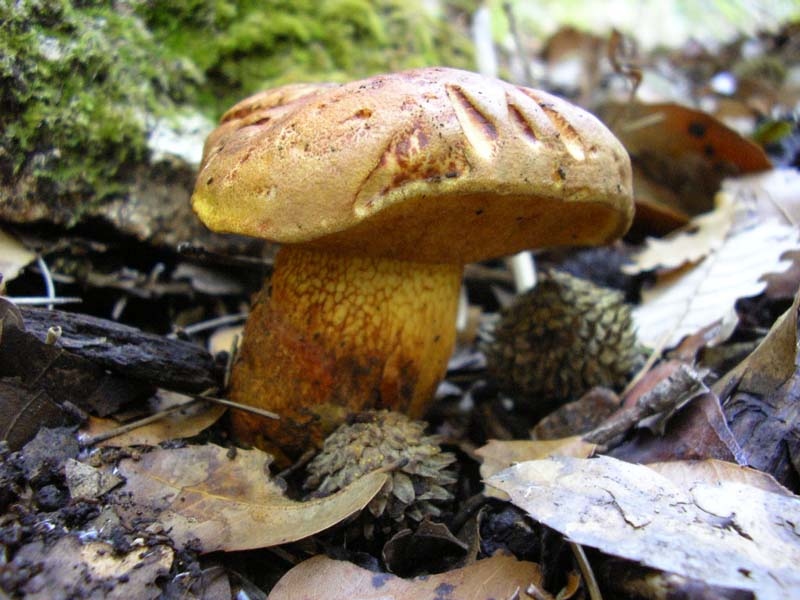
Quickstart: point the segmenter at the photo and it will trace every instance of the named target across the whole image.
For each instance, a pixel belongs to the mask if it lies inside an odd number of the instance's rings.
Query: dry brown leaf
[[[147,600],[162,597],[162,591],[156,580],[168,574],[173,560],[173,550],[164,545],[152,545],[136,548],[124,554],[117,553],[113,546],[104,542],[95,541],[82,545],[76,537],[64,536],[49,548],[41,542],[35,542],[22,547],[13,560],[21,565],[37,565],[39,571],[23,585],[22,590],[28,600],[51,600],[55,598],[102,598],[110,600],[126,600],[132,598]]]
[[[796,169],[785,168],[771,170],[764,173],[743,177],[727,179],[723,182],[722,191],[735,198],[737,203],[745,206],[751,217],[763,220],[774,218],[793,226],[800,226],[800,173]]]
[[[542,575],[538,564],[519,560],[508,556],[496,556],[476,562],[466,567],[443,573],[405,580],[389,574],[372,572],[348,562],[335,560],[321,555],[305,561],[292,569],[278,582],[269,595],[269,600],[397,600],[414,600],[422,598],[448,598],[470,600],[523,597],[522,593],[532,584],[541,585]]]
[[[127,482],[114,496],[115,508],[123,519],[141,519],[143,514],[151,513],[180,548],[190,542],[204,553],[221,550],[230,551],[268,547],[302,539],[335,525],[364,508],[385,484],[387,475],[380,472],[370,473],[334,495],[305,502],[294,501],[284,496],[281,486],[269,477],[270,456],[258,450],[237,450],[235,456],[230,456],[227,449],[212,444],[174,449],[158,449],[145,454],[138,460],[122,460],[117,469]]]
[[[664,239],[649,238],[645,249],[633,257],[634,264],[622,268],[627,274],[634,274],[657,269],[674,269],[690,263],[696,263],[723,245],[732,228],[737,231],[749,228],[756,224],[774,220],[781,224],[796,228],[800,223],[800,173],[792,169],[776,169],[757,175],[725,180],[723,184],[722,193],[715,196],[715,210],[695,217],[686,227]]]
[[[711,393],[704,393],[692,399],[673,414],[666,423],[663,433],[657,433],[645,428],[638,429],[610,452],[613,457],[634,463],[647,464],[668,461],[704,460],[712,458],[744,464],[746,460],[728,426],[717,397]]]
[[[701,475],[691,478],[692,484],[687,489],[649,468],[602,456],[594,459],[559,457],[518,464],[489,479],[488,483],[508,493],[512,502],[537,520],[557,530],[575,542],[658,569],[699,580],[711,585],[753,591],[758,598],[791,598],[800,585],[800,538],[797,534],[797,524],[800,520],[800,497],[770,492],[732,478],[714,478],[710,483]]]
[[[517,463],[557,456],[568,456],[586,458],[592,455],[596,449],[596,445],[583,440],[580,434],[572,437],[550,440],[513,440],[509,441],[491,440],[485,445],[475,450],[475,454],[481,459],[480,474],[484,481],[503,470]],[[498,490],[487,487],[485,493],[490,496],[506,499],[508,498]]]
[[[2,282],[7,282],[15,278],[23,268],[36,259],[36,254],[27,249],[24,245],[15,238],[0,229],[0,273]]]
[[[652,347],[673,346],[686,336],[716,322],[722,322],[719,330],[710,343],[719,343],[729,336],[738,321],[734,308],[735,300],[760,293],[766,285],[764,278],[766,274],[784,270],[788,265],[781,259],[785,252],[798,248],[798,229],[784,218],[764,218],[767,209],[760,206],[773,203],[772,196],[763,192],[762,178],[750,178],[751,185],[745,188],[741,182],[735,196],[727,190],[717,195],[718,208],[713,212],[692,220],[692,231],[682,231],[663,240],[649,240],[647,249],[634,258],[635,264],[626,269],[629,274],[660,268],[657,285],[643,292],[641,304],[633,309],[633,316],[640,342]]]
[[[177,409],[158,420],[128,432],[120,434],[95,444],[99,446],[117,447],[136,445],[156,446],[163,441],[193,437],[212,425],[222,416],[226,408],[218,404],[197,402],[191,405],[195,398],[160,389],[158,401],[153,407],[154,412],[168,409],[178,404],[188,404],[186,408]],[[91,438],[120,427],[123,423],[111,418],[90,417],[86,424],[79,433],[79,438]]]
[[[713,459],[699,461],[674,461],[651,463],[647,466],[667,478],[683,489],[690,490],[697,484],[720,485],[730,482],[742,483],[764,491],[792,497],[791,492],[781,485],[771,476],[761,471],[729,462]]]
[[[680,157],[691,153],[703,157],[718,174],[735,169],[737,173],[752,173],[769,169],[771,164],[764,150],[758,145],[742,136],[708,113],[682,105],[672,103],[638,104],[625,105],[624,118],[615,128],[629,152],[636,155],[646,152],[655,153],[668,158]]]
[[[713,385],[712,389],[723,401],[727,399],[729,392],[735,389],[761,396],[767,396],[782,387],[796,373],[798,358],[798,315],[800,315],[800,291],[790,308],[776,320],[769,332],[756,349],[744,360]]]
[[[793,486],[800,472],[800,378],[797,373],[798,366],[798,320],[800,316],[800,291],[790,308],[775,323],[766,337],[750,355],[715,384],[713,388],[723,403],[723,407],[730,429],[743,452],[747,464],[773,475],[780,482]]]

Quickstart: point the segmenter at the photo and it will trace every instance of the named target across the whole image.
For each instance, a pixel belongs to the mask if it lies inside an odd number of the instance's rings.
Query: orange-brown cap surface
[[[210,228],[294,244],[408,260],[461,263],[509,254],[526,248],[604,243],[620,236],[629,225],[633,213],[630,160],[621,143],[592,115],[552,95],[463,71],[443,68],[426,68],[375,77],[338,86],[293,86],[264,92],[233,107],[207,142],[193,201],[194,210]]]

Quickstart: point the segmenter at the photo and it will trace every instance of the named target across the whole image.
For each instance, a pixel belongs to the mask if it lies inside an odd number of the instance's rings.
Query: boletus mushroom
[[[592,115],[550,94],[449,68],[423,68],[337,85],[294,85],[263,92],[232,106],[209,137],[192,200],[195,212],[213,230],[254,236],[280,243],[271,279],[255,302],[245,327],[241,349],[231,375],[231,399],[277,412],[282,420],[272,421],[238,410],[231,415],[237,439],[294,456],[316,445],[351,412],[384,407],[418,418],[424,414],[444,373],[454,344],[457,303],[463,264],[534,248],[607,243],[625,233],[633,214],[630,159],[620,142]]]

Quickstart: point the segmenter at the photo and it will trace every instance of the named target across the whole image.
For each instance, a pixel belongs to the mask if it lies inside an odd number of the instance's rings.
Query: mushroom
[[[230,108],[208,140],[192,200],[195,213],[213,230],[254,236],[281,243],[270,282],[256,299],[245,327],[241,351],[231,373],[231,399],[277,412],[282,420],[272,422],[239,410],[232,415],[233,433],[242,441],[295,456],[316,445],[352,412],[385,407],[419,418],[425,412],[445,371],[454,344],[456,312],[463,264],[534,248],[607,243],[625,233],[633,214],[630,159],[620,142],[592,115],[552,95],[464,71],[445,68],[423,68],[337,85],[287,86],[258,94]]]

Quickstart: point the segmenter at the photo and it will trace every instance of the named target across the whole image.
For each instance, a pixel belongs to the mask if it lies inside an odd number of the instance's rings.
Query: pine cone
[[[436,437],[424,435],[425,424],[395,412],[385,411],[368,411],[356,415],[352,422],[341,426],[327,437],[322,450],[307,466],[308,476],[303,486],[318,496],[327,496],[339,490],[361,476],[382,467],[390,468],[391,476],[384,487],[367,507],[371,516],[362,513],[363,534],[368,539],[374,538],[375,528],[387,535],[415,524],[427,517],[439,517],[444,506],[453,499],[451,490],[456,478],[452,470],[446,468],[456,460],[452,453],[442,452]]]
[[[637,346],[630,308],[624,301],[621,293],[601,287],[563,272],[551,271],[542,274],[536,288],[518,298],[514,304],[503,311],[490,343],[485,349],[490,374],[496,379],[502,391],[527,404],[535,413],[543,415],[562,403],[576,399],[593,386],[621,388],[641,359],[641,352]]]

